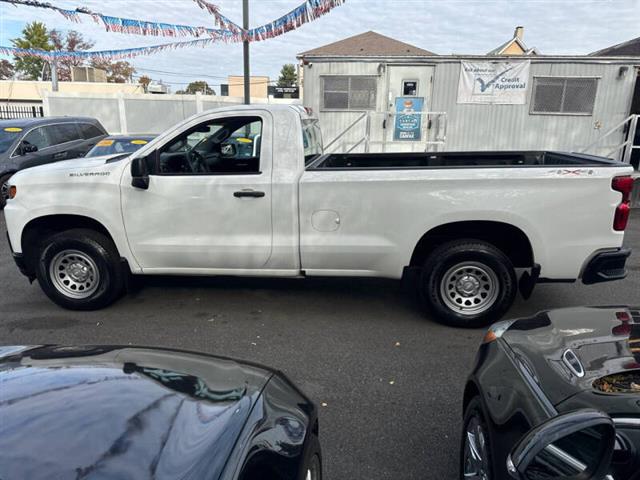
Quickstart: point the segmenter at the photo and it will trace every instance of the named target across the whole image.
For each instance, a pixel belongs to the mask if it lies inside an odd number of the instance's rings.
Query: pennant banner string
[[[249,41],[260,41],[275,37],[295,29],[329,12],[334,8],[343,4],[347,0],[307,0],[286,14],[268,23],[261,26],[245,30],[222,14],[217,6],[205,0],[194,0],[198,6],[212,15],[219,29],[205,27],[155,22],[110,16],[95,12],[84,7],[80,7],[73,10],[60,8],[49,3],[36,0],[0,0],[0,2],[48,9],[56,11],[69,20],[75,22],[81,22],[81,15],[89,16],[98,24],[102,23],[107,32],[112,32],[153,36],[165,36],[169,37],[190,36],[198,37],[207,36],[218,40],[230,42]]]
[[[21,57],[36,57],[49,62],[58,60],[74,60],[78,59],[87,60],[109,60],[131,58],[143,55],[149,55],[163,51],[194,47],[199,46],[204,47],[214,43],[218,40],[209,38],[187,41],[175,42],[150,46],[116,50],[90,51],[48,51],[36,49],[23,49],[14,47],[0,46],[0,54]]]

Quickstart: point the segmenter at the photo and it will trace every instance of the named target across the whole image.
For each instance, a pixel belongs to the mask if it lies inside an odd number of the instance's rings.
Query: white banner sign
[[[460,75],[457,103],[488,104],[525,104],[529,81],[530,61],[471,62],[462,61]]]

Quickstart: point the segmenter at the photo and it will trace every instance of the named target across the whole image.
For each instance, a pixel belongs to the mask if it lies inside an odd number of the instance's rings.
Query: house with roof
[[[497,56],[501,55],[505,56],[522,55],[538,55],[539,53],[535,47],[528,48],[524,42],[524,26],[517,26],[514,31],[513,37],[509,40],[486,54],[489,56]]]
[[[318,113],[327,151],[388,151],[557,150],[578,151],[624,159],[627,130],[624,123],[629,116],[636,83],[635,70],[640,63],[640,55],[630,57],[575,55],[544,55],[524,43],[524,29],[518,26],[510,40],[484,55],[437,54],[426,45],[414,45],[371,31],[366,32],[298,53],[303,87],[303,104]]]
[[[592,56],[617,56],[640,57],[640,37],[639,37],[596,51],[590,54]]]

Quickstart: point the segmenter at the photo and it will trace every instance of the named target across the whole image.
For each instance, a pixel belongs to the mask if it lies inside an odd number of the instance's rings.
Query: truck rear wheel
[[[508,257],[493,245],[483,241],[468,239],[454,241],[443,244],[434,249],[425,261],[420,283],[421,295],[429,311],[441,322],[455,327],[480,327],[496,321],[503,316],[513,303],[517,292],[517,281],[514,268]]]
[[[124,275],[119,262],[119,255],[111,240],[101,233],[85,229],[74,229],[54,234],[42,242],[37,261],[36,273],[39,284],[49,298],[62,307],[73,310],[93,310],[105,307],[115,301],[124,290]]]

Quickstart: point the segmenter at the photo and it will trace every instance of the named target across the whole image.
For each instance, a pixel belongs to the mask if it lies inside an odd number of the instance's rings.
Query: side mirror
[[[530,431],[514,448],[507,459],[507,469],[512,478],[520,480],[536,480],[552,478],[556,480],[598,480],[604,478],[609,472],[615,441],[615,427],[610,417],[603,412],[590,409],[585,409],[557,416]]]
[[[38,151],[38,147],[35,145],[25,142],[23,142],[20,147],[20,151],[22,155],[30,153],[33,153]]]
[[[131,164],[131,174],[132,178],[131,185],[136,188],[148,190],[150,181],[149,178],[149,173],[147,163],[147,157],[138,157],[133,160]]]

